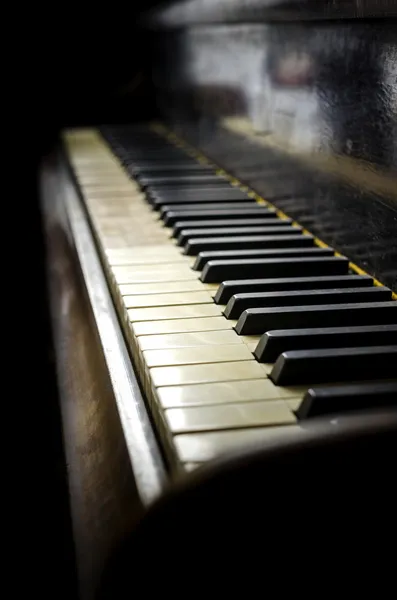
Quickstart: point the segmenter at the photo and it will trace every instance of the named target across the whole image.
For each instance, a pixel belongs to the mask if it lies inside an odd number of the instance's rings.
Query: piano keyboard
[[[227,451],[303,430],[315,418],[397,404],[397,305],[393,293],[287,217],[172,136],[150,128],[134,127],[105,132],[105,138],[96,130],[69,131],[64,134],[68,155],[93,231],[138,377],[171,469],[191,469]]]

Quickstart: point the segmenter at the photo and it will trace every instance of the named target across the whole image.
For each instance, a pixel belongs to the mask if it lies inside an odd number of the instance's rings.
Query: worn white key
[[[154,335],[181,333],[209,331],[215,331],[228,329],[232,329],[235,323],[227,320],[223,317],[205,317],[203,318],[192,318],[145,321],[132,323],[132,326],[135,336]]]
[[[211,294],[211,298],[216,292],[218,287],[216,284],[204,284],[196,279],[192,280],[169,282],[142,283],[119,285],[119,289],[121,296],[135,295],[139,295],[175,293],[196,292],[207,291]]]
[[[232,429],[242,429],[250,427],[288,425],[296,422],[296,417],[284,401],[255,401],[247,403],[238,403],[169,409],[165,411],[165,417],[171,432],[175,434]]]
[[[244,361],[239,361],[223,363],[208,364],[188,365],[168,367],[155,367],[150,370],[150,374],[154,384],[156,387],[176,385],[184,385],[222,381],[239,381],[245,379],[256,379],[264,377],[264,371],[259,363],[253,360],[251,361],[248,360]]]
[[[143,357],[144,361],[148,368],[167,366],[190,365],[203,365],[209,363],[222,363],[236,361],[252,361],[252,355],[244,344],[231,344],[229,345],[215,345],[207,347],[203,346],[172,349],[153,350],[143,351]]]
[[[175,348],[184,348],[201,346],[206,347],[216,345],[242,344],[240,337],[232,330],[222,330],[220,331],[207,331],[187,333],[181,333],[165,335],[152,335],[139,337],[139,346],[142,351],[149,350],[159,350]]]
[[[264,377],[256,380],[229,381],[205,384],[163,387],[157,388],[156,393],[159,402],[164,409],[209,404],[225,404],[237,402],[243,402],[263,400],[291,400],[291,402],[300,402],[305,388],[275,386],[270,379]]]
[[[175,435],[173,440],[178,458],[182,463],[189,462],[195,462],[200,463],[208,461],[225,454],[243,449],[258,447],[264,447],[268,444],[275,443],[288,437],[297,436],[304,431],[296,424],[273,427],[253,428],[189,434],[183,434]]]
[[[172,320],[194,318],[213,317],[220,316],[221,314],[219,307],[213,303],[203,304],[205,303],[186,306],[155,307],[151,308],[131,309],[127,310],[131,322],[164,320],[168,319]]]
[[[208,292],[204,291],[198,292],[170,293],[161,294],[139,295],[128,295],[123,298],[125,306],[129,309],[136,308],[162,307],[169,306],[186,306],[194,304],[202,304],[207,303],[209,304],[213,302],[212,298]]]

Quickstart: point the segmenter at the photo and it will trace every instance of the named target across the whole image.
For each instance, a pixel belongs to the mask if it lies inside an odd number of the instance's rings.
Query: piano
[[[221,589],[230,590],[248,576],[259,582],[261,567],[282,553],[296,561],[298,525],[310,521],[313,544],[316,523],[337,539],[338,519],[316,503],[350,499],[378,494],[386,512],[397,439],[397,46],[396,9],[393,2],[190,1],[170,3],[143,14],[139,23],[152,50],[150,76],[157,108],[151,118],[112,121],[65,128],[41,169],[41,196],[47,241],[48,279],[76,555],[82,598],[122,598],[131,578],[149,590],[159,590],[173,563],[179,574],[200,554],[208,570],[200,580],[197,562],[193,585],[204,592],[215,562],[227,556],[231,573],[213,574]],[[264,556],[259,559],[251,544],[256,535]],[[154,581],[144,573],[148,561],[154,566]],[[290,557],[284,548],[288,533],[293,553]],[[309,493],[314,501],[310,515],[306,513]],[[261,537],[264,532],[275,554]]]

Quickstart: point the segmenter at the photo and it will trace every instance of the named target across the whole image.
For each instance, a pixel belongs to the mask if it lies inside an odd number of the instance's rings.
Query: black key
[[[134,160],[130,158],[130,161],[137,165],[137,166],[142,172],[146,171],[150,173],[154,170],[168,171],[169,170],[182,170],[186,168],[190,171],[191,169],[196,170],[200,170],[203,168],[208,168],[210,165],[205,165],[198,163],[195,159],[185,156],[183,158],[179,158],[176,160],[166,160],[162,162],[158,162],[157,160],[153,161],[149,159]],[[128,158],[124,159],[128,161]]]
[[[225,218],[221,220],[217,219],[212,221],[211,220],[186,222],[187,224],[184,228],[180,229],[178,235],[173,237],[179,238],[183,231],[192,229],[200,232],[204,230],[210,234],[210,237],[214,237],[211,232],[227,228],[238,229],[236,228],[267,227],[285,227],[292,224],[292,219],[282,220],[276,217],[269,217],[262,219],[240,219],[236,220],[232,219],[230,220]],[[299,229],[296,231],[299,233]]]
[[[212,205],[217,204],[223,204],[219,209],[227,210],[226,204],[233,204],[233,208],[247,208],[248,204],[252,209],[258,206],[254,199],[247,198],[242,194],[231,193],[226,190],[220,189],[218,193],[214,191],[206,192],[203,188],[199,191],[186,190],[185,194],[175,194],[169,197],[163,198],[155,198],[150,191],[146,190],[146,198],[153,209],[159,211],[162,215],[163,207],[167,207],[164,212],[171,210],[176,211],[185,210],[198,210],[202,211],[211,209]]]
[[[113,146],[113,151],[117,156],[119,160],[128,165],[129,164],[144,162],[158,160],[159,156],[164,158],[161,162],[166,163],[164,162],[170,163],[176,161],[182,161],[183,158],[179,151],[174,152],[166,157],[165,154],[165,148],[150,149],[150,148],[145,149],[143,146],[141,149],[134,147],[133,149],[130,145],[127,149],[124,144],[124,146],[118,144]]]
[[[247,200],[235,202],[233,201],[223,201],[206,204],[200,203],[190,203],[174,205],[175,204],[165,205],[159,210],[161,218],[165,218],[169,215],[177,214],[181,216],[176,220],[202,220],[223,219],[228,217],[230,211],[232,211],[232,218],[256,218],[256,214],[260,218],[276,218],[276,212],[266,208],[258,210],[258,204],[253,200],[248,198]],[[246,216],[246,210],[251,212]]]
[[[209,168],[203,169],[197,169],[185,167],[182,170],[176,167],[172,170],[153,170],[150,172],[139,172],[135,173],[135,177],[142,186],[149,186],[153,183],[156,184],[161,178],[174,177],[178,177],[183,178],[200,176],[201,177],[215,177],[216,175],[213,169]]]
[[[218,186],[217,188],[200,186],[195,188],[190,187],[168,190],[167,193],[161,192],[154,189],[149,189],[146,191],[148,200],[156,210],[160,210],[163,206],[183,204],[182,205],[199,203],[205,205],[201,208],[204,209],[210,204],[220,202],[227,202],[232,203],[243,202],[249,202],[254,206],[258,205],[254,199],[250,198],[243,192],[237,189],[224,186]]]
[[[389,345],[387,346],[373,346],[354,348],[321,349],[311,350],[288,351],[279,356],[269,376],[275,385],[282,386],[321,383],[329,383],[347,381],[361,381],[396,377],[397,351],[397,345]]]
[[[184,168],[183,170],[179,170],[175,169],[172,171],[162,171],[160,170],[149,173],[142,174],[138,173],[136,177],[141,186],[144,187],[151,186],[151,184],[156,184],[163,179],[168,179],[169,177],[173,177],[182,179],[185,181],[189,177],[199,177],[207,178],[208,176],[213,177],[217,177],[213,169],[209,168],[201,168],[201,170]]]
[[[256,308],[244,311],[237,322],[235,329],[239,335],[259,335],[274,329],[288,329],[347,326],[397,324],[397,301],[371,303],[322,305],[286,307]]]
[[[138,179],[143,176],[149,175],[152,173],[163,173],[167,172],[171,174],[185,172],[192,173],[196,172],[196,166],[194,162],[189,164],[177,162],[168,165],[165,163],[156,161],[154,162],[144,162],[124,165],[124,168],[131,177]]]
[[[211,229],[229,227],[273,226],[274,225],[282,226],[292,224],[292,219],[282,220],[277,217],[266,216],[265,218],[242,219],[230,218],[230,219],[225,216],[223,219],[209,219],[193,221],[177,221],[173,227],[173,237],[177,237],[183,229],[187,229],[191,228],[198,229]]]
[[[390,381],[386,382],[382,382],[355,384],[336,386],[312,388],[307,391],[301,404],[296,412],[298,419],[306,419],[326,415],[332,415],[356,411],[360,411],[370,409],[379,410],[390,407],[397,407],[397,381]]]
[[[244,250],[267,249],[308,248],[314,247],[314,237],[303,235],[278,235],[274,236],[268,235],[266,236],[238,236],[230,238],[219,238],[215,237],[190,239],[185,245],[184,254],[191,256],[197,255],[201,253],[213,251]]]
[[[170,158],[162,160],[158,160],[158,158],[134,158],[126,155],[121,158],[127,169],[132,169],[134,168],[138,171],[143,173],[145,172],[149,173],[161,170],[162,171],[168,171],[188,169],[189,170],[200,170],[204,167],[193,159],[186,156],[182,157],[178,155],[174,158]]]
[[[266,278],[269,277],[292,277],[336,275],[348,274],[349,262],[346,258],[334,257],[308,258],[286,259],[256,259],[222,260],[211,261],[206,264],[200,276],[200,280],[205,283],[219,283],[228,279],[250,279],[260,277]]]
[[[385,325],[346,327],[330,327],[306,329],[272,330],[265,333],[261,338],[254,352],[257,361],[267,363],[276,361],[277,357],[285,351],[294,350],[334,348],[343,347],[355,347],[373,345],[384,345],[397,344],[397,325]]]
[[[197,229],[195,228],[182,230],[177,239],[177,243],[181,246],[185,245],[190,238],[220,237],[229,237],[243,235],[251,236],[252,235],[281,234],[298,234],[302,229],[289,225],[283,226],[281,220],[275,220],[274,225],[253,227],[229,227],[209,229]]]
[[[362,288],[328,289],[290,291],[240,294],[234,295],[229,301],[225,309],[224,314],[227,319],[238,319],[244,310],[255,308],[263,308],[271,306],[302,306],[326,304],[376,302],[388,301],[392,299],[392,291],[385,287],[374,287]]]
[[[179,202],[185,202],[185,196],[193,198],[198,195],[220,194],[229,193],[233,197],[240,196],[242,199],[249,198],[248,193],[233,185],[224,180],[220,180],[217,184],[195,185],[187,184],[183,186],[168,187],[163,189],[157,189],[155,185],[150,192],[154,201],[161,201],[168,200],[175,205],[174,197],[179,197]],[[251,199],[256,202],[252,197]]]
[[[310,247],[308,248],[256,249],[240,250],[212,251],[202,251],[197,257],[192,268],[197,271],[203,270],[204,266],[210,261],[215,260],[226,260],[248,258],[256,259],[261,258],[265,259],[270,258],[300,257],[325,256],[334,256],[334,251],[328,248]]]
[[[155,155],[164,153],[166,156],[176,154],[186,157],[186,153],[182,149],[170,144],[164,140],[156,137],[149,137],[151,138],[139,139],[137,138],[135,142],[130,138],[118,138],[115,141],[115,145],[123,151],[125,155],[130,157]]]
[[[242,293],[265,292],[288,290],[319,289],[349,287],[361,287],[373,285],[373,280],[370,276],[352,275],[347,275],[343,276],[307,277],[278,278],[270,279],[236,280],[224,281],[219,287],[213,300],[218,304],[226,304],[234,294]],[[300,240],[306,237],[301,235]]]
[[[130,164],[138,164],[142,162],[154,162],[158,161],[163,163],[168,162],[182,162],[186,161],[186,154],[177,149],[170,147],[166,147],[149,150],[140,149],[134,150],[130,149],[121,156],[121,160]]]
[[[167,156],[171,154],[179,154],[184,157],[188,156],[182,149],[156,137],[152,137],[145,140],[141,139],[135,142],[130,139],[122,139],[118,138],[117,143],[118,147],[122,149],[126,155],[133,157],[139,155],[148,156],[163,153]]]
[[[166,155],[163,153],[159,153],[155,154],[130,156],[126,156],[120,157],[121,162],[125,167],[128,172],[133,173],[135,169],[154,167],[157,169],[161,168],[161,165],[167,164],[180,165],[186,164],[186,157],[178,153],[171,155]],[[198,163],[192,162],[189,164],[193,165]]]
[[[190,161],[178,162],[166,162],[162,163],[156,162],[155,163],[149,162],[142,162],[138,164],[132,169],[134,174],[138,176],[145,175],[154,175],[178,172],[182,173],[186,171],[191,172],[199,172],[208,171],[214,172],[214,170],[209,167],[204,167],[191,159]]]
[[[245,201],[246,195],[239,190],[223,184],[213,185],[201,183],[202,184],[186,185],[172,188],[153,186],[146,188],[146,196],[149,202],[153,205],[156,210],[165,204],[179,204],[208,202],[227,201]]]
[[[179,209],[174,211],[174,207],[168,205],[164,206],[160,213],[162,219],[167,226],[171,226],[180,221],[192,221],[192,228],[196,221],[207,220],[217,220],[228,217],[233,218],[246,218],[253,219],[276,218],[275,212],[265,209],[257,207],[256,203],[247,202],[243,203],[234,203],[225,202],[224,204],[220,203],[214,203],[207,206],[203,205],[195,204],[190,207],[187,205],[177,205]],[[194,210],[189,210],[194,206]],[[284,221],[280,220],[281,225]]]
[[[164,155],[164,163],[170,164],[176,161],[184,161],[182,162],[192,161],[197,165],[197,161],[194,158],[189,156],[178,148],[164,145],[155,147],[151,146],[132,147],[129,143],[128,147],[119,145],[116,152],[120,158],[126,161],[147,161],[152,160],[160,155]]]
[[[217,175],[200,175],[197,174],[193,175],[169,175],[165,177],[152,178],[150,182],[150,187],[159,190],[172,188],[191,187],[191,188],[203,186],[216,186],[220,185],[223,186],[227,185],[227,180]]]

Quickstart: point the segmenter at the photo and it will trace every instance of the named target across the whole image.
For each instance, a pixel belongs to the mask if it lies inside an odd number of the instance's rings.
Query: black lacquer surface
[[[392,19],[382,20],[361,20],[237,23],[213,24],[157,33],[153,76],[158,93],[159,108],[169,125],[192,144],[299,222],[385,284],[397,291],[397,23]]]
[[[146,17],[145,21],[153,27],[163,27],[172,28],[196,24],[219,22],[223,23],[248,22],[254,22],[265,19],[269,21],[289,20],[334,19],[385,18],[397,15],[397,8],[394,0],[185,0],[184,2],[176,1],[161,4]]]

